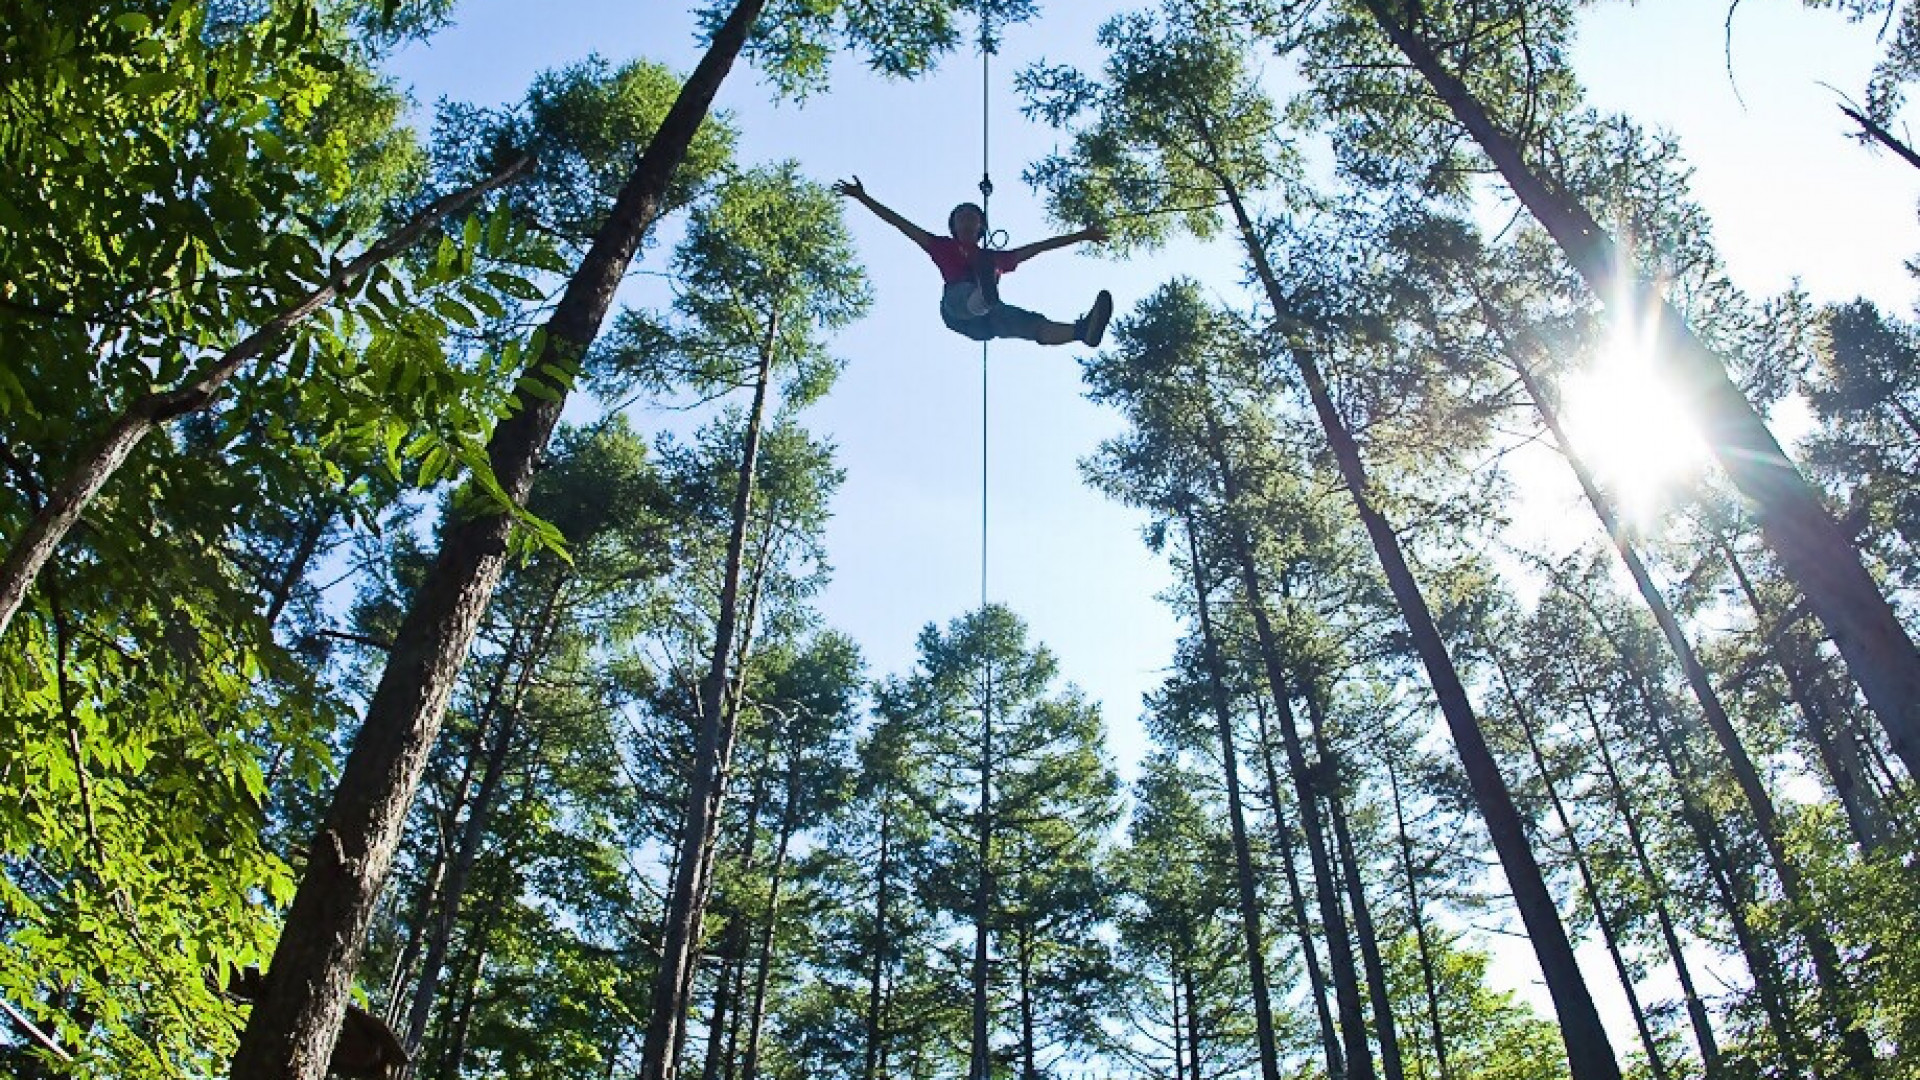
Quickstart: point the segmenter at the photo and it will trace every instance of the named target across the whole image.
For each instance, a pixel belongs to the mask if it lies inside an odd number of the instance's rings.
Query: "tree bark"
[[[760,930],[759,951],[750,1011],[749,1031],[741,1075],[743,1080],[757,1080],[759,1048],[774,951],[774,944],[783,874],[791,840],[797,826],[799,806],[802,798],[800,769],[801,759],[799,749],[793,748],[790,753],[786,795],[774,857],[769,869],[769,895]]]
[[[1650,858],[1636,815],[1591,703],[1583,696],[1582,702],[1610,790],[1612,801],[1621,818],[1643,879],[1647,883],[1665,944],[1673,963],[1702,1059],[1704,1073],[1709,1079],[1718,1076],[1720,1068],[1719,1050],[1708,1011],[1696,987],[1682,949],[1669,908],[1668,893],[1662,877]]]
[[[1289,892],[1289,899],[1307,973],[1310,991],[1320,1030],[1322,1046],[1327,1065],[1327,1075],[1333,1080],[1344,1080],[1345,1063],[1338,1032],[1327,1004],[1326,976],[1320,966],[1312,935],[1303,891],[1300,884],[1291,832],[1282,810],[1283,802],[1265,709],[1258,709],[1259,737],[1275,835]]]
[[[1884,842],[1883,810],[1872,787],[1864,782],[1856,747],[1850,738],[1835,738],[1829,705],[1834,704],[1817,693],[1807,666],[1801,662],[1813,653],[1809,643],[1791,627],[1781,626],[1778,634],[1766,634],[1769,617],[1754,584],[1730,544],[1723,540],[1718,546],[1755,617],[1757,629],[1764,635],[1768,654],[1786,678],[1792,700],[1806,722],[1807,735],[1821,758],[1852,830],[1863,851],[1872,852]]]
[[[1319,689],[1310,678],[1306,691],[1306,700],[1327,784],[1329,817],[1332,823],[1338,858],[1345,868],[1345,880],[1375,1019],[1375,1032],[1380,1045],[1381,1065],[1386,1080],[1403,1080],[1404,1072],[1385,972],[1345,810],[1339,761],[1328,740]]]
[[[322,1080],[340,1026],[371,914],[459,669],[505,565],[513,521],[503,512],[464,515],[449,524],[442,549],[404,621],[309,858],[266,978],[266,995],[254,1005],[231,1068],[232,1080]],[[663,207],[666,190],[759,14],[764,0],[741,0],[719,29],[632,173],[546,326],[546,342],[528,371],[574,371],[597,334],[639,243]],[[514,505],[525,505],[537,458],[561,415],[565,394],[542,395],[516,393],[517,410],[498,425],[487,449],[496,480]]]
[[[1505,661],[1496,654],[1493,658],[1497,676],[1526,743],[1568,846],[1573,863],[1621,985],[1652,1073],[1656,1080],[1666,1080],[1670,1075],[1651,1030],[1631,973],[1620,947],[1619,935],[1607,911],[1572,819],[1561,798],[1528,713],[1508,675]]]
[[[883,1036],[882,1006],[887,944],[887,914],[891,865],[891,817],[885,789],[879,791],[880,832],[876,872],[875,920],[873,931],[873,952],[865,1026],[866,1039],[862,1074],[863,1080],[878,1080]]]
[[[973,909],[974,952],[970,977],[970,1016],[971,1022],[969,1080],[991,1080],[991,1051],[989,1039],[989,929],[994,899],[991,851],[994,836],[992,786],[995,762],[991,664],[985,673],[982,704],[981,757],[975,844],[977,868]]]
[[[689,813],[681,840],[682,862],[674,883],[642,1056],[642,1080],[671,1080],[677,1070],[678,1047],[682,1037],[699,930],[711,879],[713,851],[725,789],[732,740],[730,667],[739,623],[742,566],[779,320],[771,315],[762,345],[753,401],[746,425],[710,666],[701,686],[699,741],[689,791]]]
[[[142,440],[156,428],[181,416],[206,409],[237,372],[279,342],[285,333],[314,314],[376,266],[410,248],[442,219],[518,178],[533,163],[531,158],[521,154],[483,181],[437,200],[341,268],[328,282],[285,309],[199,371],[188,383],[169,391],[148,393],[127,407],[51,491],[0,564],[0,635],[20,608],[35,577],[104,486]]]
[[[1487,155],[1519,199],[1549,233],[1593,291],[1623,321],[1654,321],[1659,348],[1700,420],[1709,446],[1735,486],[1752,502],[1766,540],[1833,639],[1911,773],[1920,776],[1920,654],[1861,560],[1845,531],[1827,512],[1816,490],[1784,452],[1754,408],[1729,378],[1725,363],[1694,336],[1679,313],[1630,273],[1611,238],[1574,197],[1551,186],[1527,164],[1515,142],[1499,129],[1464,84],[1441,63],[1427,43],[1398,20],[1394,0],[1362,0],[1378,24]]]
[[[1397,772],[1390,757],[1385,757],[1404,872],[1406,877],[1410,917],[1416,936],[1439,1080],[1451,1080],[1446,1054],[1446,1038],[1439,1011],[1438,984],[1429,942],[1414,863],[1412,843],[1408,833]]]
[[[1279,1080],[1278,1054],[1275,1038],[1261,924],[1260,905],[1245,822],[1231,716],[1208,599],[1209,591],[1191,509],[1181,508],[1187,535],[1209,700],[1214,714],[1227,799],[1231,841],[1234,852],[1237,890],[1253,1003],[1258,1047],[1264,1080]]]
[[[1313,779],[1293,711],[1287,674],[1282,663],[1278,641],[1265,606],[1259,570],[1244,525],[1236,521],[1231,542],[1256,633],[1256,642],[1279,723],[1298,810],[1308,846],[1323,931],[1326,938],[1348,1073],[1355,1080],[1373,1080],[1373,1071],[1350,939],[1333,877],[1327,848],[1325,823],[1320,814]],[[1215,464],[1230,515],[1242,512],[1241,483],[1224,448],[1224,436],[1208,402],[1206,447]]]
[[[1373,505],[1358,446],[1339,415],[1315,359],[1302,347],[1292,354],[1341,472],[1433,687],[1477,805],[1486,824],[1554,1004],[1574,1080],[1621,1080],[1619,1065],[1580,970],[1551,893],[1530,848],[1520,816],[1473,711],[1472,706],[1393,529]],[[1237,190],[1225,188],[1246,249],[1279,320],[1290,321],[1285,295]]]

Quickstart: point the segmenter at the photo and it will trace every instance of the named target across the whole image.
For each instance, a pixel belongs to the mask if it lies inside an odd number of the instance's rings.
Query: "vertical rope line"
[[[993,188],[990,177],[990,97],[992,44],[990,22],[983,16],[981,28],[980,49],[982,65],[981,95],[982,137],[982,174],[979,186],[982,199],[983,232],[981,242],[983,246],[991,246],[991,219],[988,211]],[[981,538],[980,603],[984,611],[988,600],[988,517],[989,413],[988,380],[989,342],[983,340],[981,352],[982,449],[981,456]]]

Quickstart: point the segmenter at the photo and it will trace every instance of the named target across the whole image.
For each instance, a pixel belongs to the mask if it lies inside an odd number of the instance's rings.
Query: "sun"
[[[1660,371],[1650,329],[1633,323],[1615,324],[1590,362],[1562,380],[1563,421],[1574,452],[1582,459],[1630,526],[1642,531],[1654,525],[1675,494],[1697,479],[1709,460],[1709,452],[1692,411]]]

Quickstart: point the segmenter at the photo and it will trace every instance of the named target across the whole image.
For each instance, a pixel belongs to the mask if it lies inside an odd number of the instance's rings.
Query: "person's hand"
[[[1081,238],[1086,241],[1097,242],[1103,242],[1111,238],[1108,230],[1102,225],[1095,224],[1084,228],[1080,234]]]
[[[844,197],[852,198],[858,201],[865,201],[867,195],[861,182],[857,175],[848,180],[836,181],[833,185],[834,192]]]

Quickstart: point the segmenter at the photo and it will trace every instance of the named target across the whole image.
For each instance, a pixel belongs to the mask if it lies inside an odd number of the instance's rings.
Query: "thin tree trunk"
[[[1679,795],[1679,813],[1700,850],[1708,875],[1725,911],[1775,1037],[1788,1075],[1799,1075],[1803,1072],[1800,1036],[1787,1001],[1780,969],[1772,952],[1746,917],[1746,903],[1752,889],[1739,881],[1745,876],[1737,861],[1728,856],[1709,811],[1698,804],[1690,774],[1680,760],[1653,688],[1636,672],[1636,684],[1647,713],[1647,721],[1663,761]]]
[[[1200,1014],[1193,967],[1190,962],[1184,969],[1184,988],[1187,1006],[1189,1073],[1196,1080],[1201,1080],[1201,1034]]]
[[[1476,802],[1486,824],[1549,991],[1568,1054],[1573,1080],[1621,1080],[1619,1066],[1544,878],[1530,848],[1520,816],[1473,711],[1472,706],[1390,523],[1374,507],[1358,446],[1337,412],[1316,360],[1302,347],[1293,350],[1293,356],[1330,446],[1433,687]],[[1225,187],[1244,244],[1278,318],[1289,319],[1285,295],[1237,190]]]
[[[970,1080],[991,1080],[991,1058],[989,1038],[989,929],[994,897],[991,850],[994,833],[992,788],[995,760],[991,665],[985,674],[982,704],[981,763],[975,843],[977,870],[972,916],[973,920],[974,951],[970,981]]]
[[[882,1005],[886,955],[888,942],[887,919],[891,865],[891,818],[886,793],[883,789],[878,795],[880,802],[880,834],[876,873],[875,921],[873,931],[873,953],[865,1027],[866,1040],[862,1076],[864,1080],[878,1080],[883,1034]]]
[[[1787,680],[1790,695],[1807,725],[1807,736],[1817,749],[1854,834],[1864,851],[1873,852],[1885,839],[1876,793],[1862,781],[1857,749],[1850,740],[1835,740],[1825,703],[1818,699],[1807,668],[1799,661],[1812,651],[1802,637],[1789,626],[1781,625],[1778,634],[1766,635],[1766,649]],[[1722,539],[1719,548],[1753,612],[1757,628],[1764,633],[1770,619],[1754,585],[1730,544]]]
[[[1344,864],[1348,899],[1353,912],[1355,934],[1358,939],[1375,1018],[1375,1032],[1380,1045],[1381,1064],[1386,1080],[1403,1080],[1404,1072],[1384,967],[1353,844],[1344,806],[1339,761],[1328,740],[1319,691],[1313,680],[1309,678],[1305,697],[1317,747],[1326,777],[1329,817],[1332,823],[1338,858]]]
[[[1410,920],[1415,930],[1439,1080],[1451,1080],[1446,1054],[1446,1039],[1440,1015],[1438,987],[1413,857],[1413,848],[1407,829],[1402,798],[1396,770],[1390,756],[1383,755],[1388,774],[1409,901]]]
[[[1619,936],[1608,913],[1571,817],[1563,802],[1527,711],[1509,677],[1506,663],[1496,651],[1493,657],[1497,676],[1527,745],[1569,849],[1575,868],[1623,990],[1652,1073],[1656,1080],[1667,1080],[1670,1074],[1661,1056],[1636,989],[1634,980],[1620,947]]]
[[[550,642],[567,577],[558,576],[546,599],[526,655],[519,658],[520,674],[511,701],[494,717],[494,730],[478,790],[472,802],[457,850],[446,875],[439,908],[415,990],[402,1045],[410,1057],[417,1051],[427,1026],[452,933],[457,922],[467,883],[489,828],[490,818],[519,726],[521,711],[534,671]],[[503,666],[514,659],[510,656],[502,658]]]
[[[1349,1074],[1355,1080],[1373,1080],[1373,1071],[1350,939],[1331,869],[1324,824],[1290,700],[1289,683],[1281,659],[1278,641],[1265,607],[1260,576],[1244,526],[1235,521],[1232,545],[1256,634],[1258,649],[1280,726],[1303,832],[1307,839],[1323,930],[1326,938]],[[1229,514],[1238,513],[1242,501],[1240,481],[1224,448],[1224,437],[1209,404],[1206,411],[1207,448],[1215,463]]]
[[[1183,1015],[1181,1005],[1181,965],[1176,956],[1170,964],[1170,992],[1173,1075],[1173,1080],[1185,1080],[1186,1075],[1185,1062],[1183,1057],[1184,1033],[1182,1025]]]
[[[261,999],[254,1005],[231,1068],[232,1080],[322,1080],[339,1031],[369,920],[459,669],[505,565],[514,519],[502,512],[460,517],[448,526],[442,551],[417,592],[348,759],[282,931]],[[595,337],[641,240],[662,209],[669,184],[760,13],[764,0],[741,0],[721,26],[642,156],[546,326],[546,343],[527,370],[575,371]],[[538,456],[559,419],[566,395],[550,390],[515,394],[516,410],[498,424],[487,448],[495,478],[513,505],[525,505]]]
[[[1256,710],[1259,727],[1259,738],[1276,840],[1282,857],[1282,865],[1289,892],[1289,899],[1308,977],[1309,987],[1320,1029],[1328,1076],[1333,1080],[1341,1080],[1345,1075],[1345,1063],[1338,1032],[1327,1004],[1326,976],[1321,968],[1312,935],[1303,891],[1299,880],[1291,831],[1283,813],[1281,790],[1272,749],[1272,740],[1264,707]]]
[[[694,972],[694,953],[712,870],[712,858],[731,747],[729,674],[740,612],[740,583],[762,426],[764,421],[779,320],[771,316],[761,348],[754,398],[746,425],[710,667],[702,683],[700,706],[701,727],[688,797],[690,811],[680,843],[685,855],[675,880],[663,938],[661,967],[655,982],[643,1052],[642,1080],[671,1080],[677,1070],[677,1049],[683,1036],[688,991]]]
[[[741,1080],[757,1080],[759,1048],[773,958],[775,933],[778,916],[783,873],[792,837],[797,825],[801,797],[800,752],[794,747],[790,752],[786,798],[782,813],[774,858],[769,869],[769,893],[760,931],[759,950],[750,1014],[749,1031]]]
[[[1209,591],[1191,509],[1181,508],[1186,529],[1209,697],[1214,712],[1227,799],[1231,839],[1235,859],[1236,881],[1262,1073],[1265,1080],[1279,1080],[1278,1053],[1275,1038],[1261,924],[1260,907],[1242,803],[1236,751],[1230,712],[1208,597]]]
[[[1912,775],[1920,775],[1920,654],[1861,561],[1845,530],[1832,519],[1814,488],[1785,453],[1752,406],[1728,377],[1725,363],[1694,336],[1680,315],[1650,288],[1634,280],[1611,238],[1576,199],[1550,185],[1525,162],[1517,145],[1497,127],[1462,82],[1442,65],[1427,43],[1399,22],[1393,0],[1362,0],[1369,12],[1501,173],[1518,198],[1549,233],[1593,291],[1623,321],[1655,320],[1660,351],[1701,420],[1706,440],[1735,486],[1752,502],[1766,540],[1830,634]]]
[[[1720,1069],[1719,1050],[1708,1011],[1697,990],[1683,952],[1669,908],[1668,895],[1663,878],[1651,861],[1636,815],[1590,700],[1583,693],[1582,703],[1609,786],[1613,803],[1620,816],[1636,858],[1636,863],[1649,890],[1665,944],[1673,963],[1701,1055],[1705,1075],[1710,1078],[1717,1076]]]
[[[1031,981],[1031,933],[1024,925],[1016,934],[1016,949],[1018,981],[1018,993],[1021,1029],[1021,1080],[1040,1080],[1037,1065],[1035,1022]]]
[[[190,382],[169,391],[149,393],[129,405],[55,486],[0,563],[0,634],[4,634],[39,572],[100,491],[141,441],[158,427],[181,416],[209,408],[222,388],[240,369],[278,343],[284,335],[358,281],[371,269],[410,248],[447,216],[515,180],[531,166],[532,158],[520,154],[484,181],[438,199],[341,268],[328,281],[282,311],[210,363],[205,364]]]

